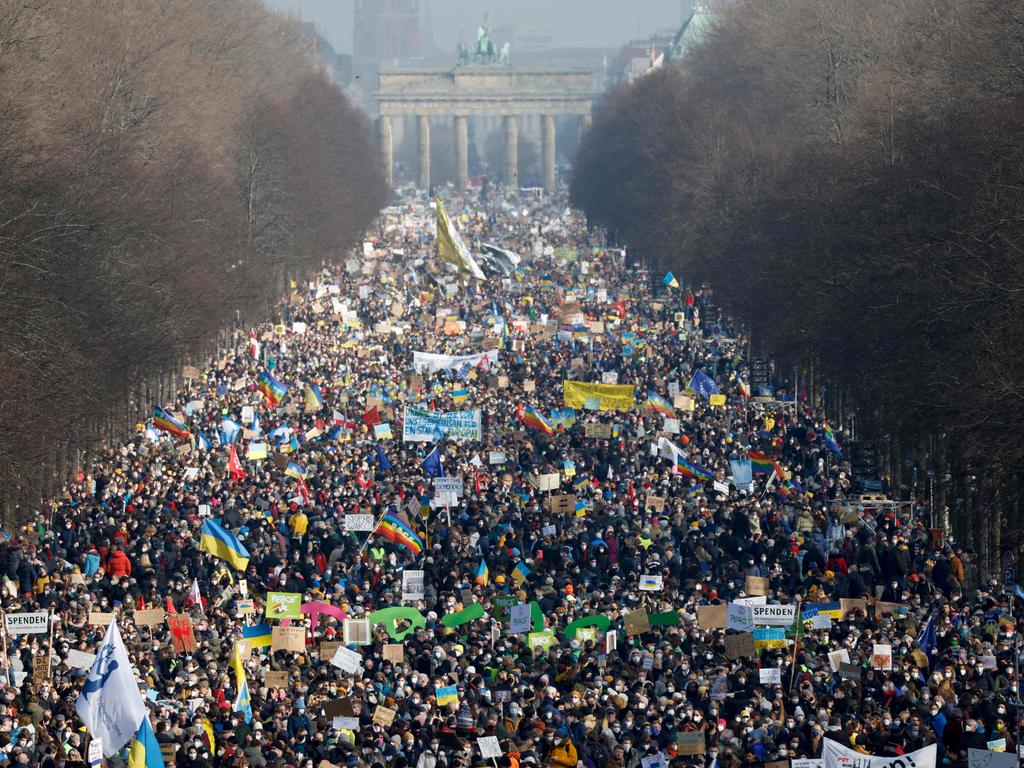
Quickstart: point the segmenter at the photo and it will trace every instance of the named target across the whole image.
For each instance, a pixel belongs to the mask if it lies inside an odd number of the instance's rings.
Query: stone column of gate
[[[418,118],[418,145],[419,153],[418,186],[422,190],[429,190],[430,186],[430,129],[429,116],[421,114]]]
[[[549,193],[555,192],[555,178],[556,139],[555,120],[554,115],[546,114],[542,116],[542,155],[544,188]]]
[[[516,115],[506,115],[504,119],[505,141],[505,163],[504,180],[506,185],[512,187],[518,187],[518,125]]]
[[[590,129],[592,122],[591,114],[584,114],[580,116],[578,127],[579,133],[579,139],[581,142],[583,138]]]
[[[393,136],[392,125],[390,116],[382,115],[379,120],[379,130],[382,159],[387,183],[389,187],[393,186]]]
[[[460,190],[466,186],[468,179],[468,122],[466,116],[456,116],[454,121],[455,135],[455,148],[457,183]]]

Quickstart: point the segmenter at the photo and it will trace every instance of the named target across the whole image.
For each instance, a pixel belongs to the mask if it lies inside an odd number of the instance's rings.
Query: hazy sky
[[[422,0],[429,4],[435,43],[441,49],[454,51],[461,32],[465,43],[475,39],[476,28],[487,10],[492,27],[510,23],[552,28],[555,47],[616,47],[633,37],[645,37],[656,30],[677,27],[681,22],[681,0]],[[325,36],[339,52],[351,53],[354,0],[268,0],[271,6],[297,13],[305,20],[316,22]]]

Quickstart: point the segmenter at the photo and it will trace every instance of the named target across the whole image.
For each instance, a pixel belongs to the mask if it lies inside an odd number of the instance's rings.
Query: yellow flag
[[[436,228],[437,256],[441,261],[453,264],[462,272],[468,273],[477,279],[484,280],[485,276],[474,260],[456,228],[451,223],[447,213],[441,201],[436,199]]]

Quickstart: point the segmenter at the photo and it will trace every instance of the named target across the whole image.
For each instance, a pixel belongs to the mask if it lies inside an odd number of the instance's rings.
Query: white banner
[[[46,633],[48,629],[48,611],[27,613],[8,613],[4,615],[4,622],[7,633],[11,635],[24,634],[33,634]]]
[[[442,370],[457,370],[462,368],[467,364],[471,367],[477,366],[486,355],[492,367],[498,363],[499,350],[495,349],[476,354],[457,356],[413,351],[413,367],[416,372],[421,374],[425,372],[430,373]]]
[[[900,756],[880,756],[864,755],[828,739],[824,739],[822,756],[823,768],[935,768],[937,759],[937,748],[934,744],[919,750]]]
[[[796,616],[796,609],[794,605],[782,605],[767,604],[750,606],[752,620],[755,625],[762,626],[789,626],[793,624]]]
[[[480,409],[464,411],[441,412],[406,406],[404,410],[403,442],[431,442],[445,438],[457,440],[462,439],[482,439],[482,418]]]
[[[823,768],[823,761],[819,758],[805,758],[803,759],[791,759],[791,763],[790,768]]]

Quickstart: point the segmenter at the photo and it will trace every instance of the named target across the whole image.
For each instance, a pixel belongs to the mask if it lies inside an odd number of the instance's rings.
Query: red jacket
[[[116,551],[111,554],[107,561],[107,573],[111,576],[125,577],[131,575],[131,563],[126,554],[122,551]]]

